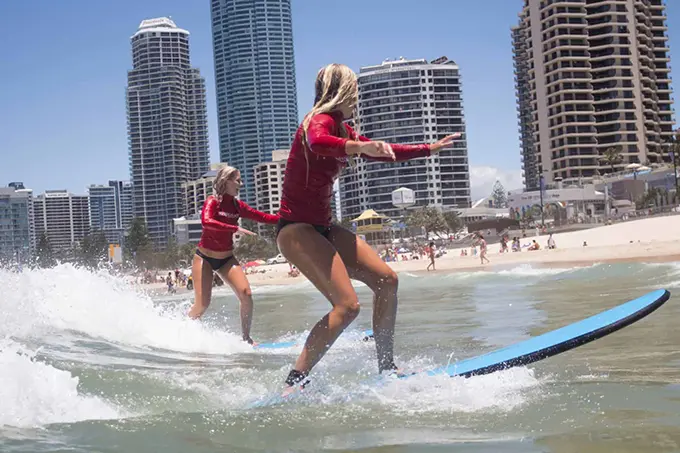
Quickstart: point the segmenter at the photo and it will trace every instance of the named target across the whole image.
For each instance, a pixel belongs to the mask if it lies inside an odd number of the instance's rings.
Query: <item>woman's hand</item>
[[[237,232],[240,233],[250,235],[255,235],[257,234],[249,230],[245,229],[239,226]]]
[[[461,137],[461,133],[457,133],[447,136],[440,140],[430,145],[430,149],[431,153],[436,153],[445,147],[449,146],[454,140]]]
[[[391,147],[388,143],[381,141],[369,141],[367,142],[357,142],[357,146],[355,148],[357,154],[361,154],[372,157],[380,158],[384,158],[386,157],[396,161],[396,157]]]

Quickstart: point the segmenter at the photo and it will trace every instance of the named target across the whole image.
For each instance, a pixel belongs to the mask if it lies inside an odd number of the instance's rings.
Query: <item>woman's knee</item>
[[[351,323],[353,320],[357,318],[360,312],[360,305],[358,300],[354,300],[339,306],[337,306],[344,320],[347,324]]]
[[[239,300],[247,300],[252,298],[252,290],[250,286],[248,285],[247,287],[241,288],[237,291],[237,293]]]
[[[397,273],[394,270],[390,269],[385,272],[378,278],[377,287],[377,291],[396,291],[398,288],[399,281]]]

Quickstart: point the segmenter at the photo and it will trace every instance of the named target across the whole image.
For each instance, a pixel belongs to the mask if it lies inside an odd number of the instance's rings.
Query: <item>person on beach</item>
[[[357,77],[348,66],[330,63],[319,71],[316,78],[314,106],[304,118],[295,135],[287,163],[283,184],[279,223],[277,229],[277,243],[282,254],[305,275],[330,302],[333,308],[312,328],[301,353],[285,381],[288,387],[284,394],[309,383],[306,377],[343,331],[358,316],[360,305],[350,278],[362,281],[374,292],[373,327],[376,345],[379,372],[397,369],[393,359],[394,330],[397,310],[397,275],[368,244],[352,232],[331,223],[331,199],[333,195],[333,183],[348,162],[353,166],[356,158],[363,157],[370,160],[390,162],[431,156],[449,145],[461,134],[450,135],[432,144],[408,145],[391,145],[381,141],[374,141],[359,135],[343,121],[353,118],[358,101]]]
[[[477,234],[477,238],[476,245],[477,243],[480,247],[480,257],[481,263],[483,266],[485,259],[487,263],[490,263],[490,259],[486,258],[487,250],[487,244],[485,240],[483,235],[480,233]]]
[[[548,249],[555,249],[556,247],[555,238],[554,240],[553,235],[551,232],[547,241],[547,245]]]
[[[432,270],[436,270],[435,267],[435,246],[434,242],[430,242],[428,247],[427,249],[428,255],[430,259],[430,263],[427,267],[427,271],[429,271],[432,266]]]
[[[203,230],[192,264],[192,278],[194,287],[195,301],[189,312],[189,317],[193,319],[200,318],[210,305],[214,277],[218,276],[230,286],[239,300],[243,341],[253,344],[250,334],[253,308],[252,292],[247,278],[233,253],[233,233],[253,235],[256,234],[238,226],[238,218],[247,218],[261,223],[276,224],[280,216],[264,213],[256,210],[236,198],[242,185],[240,172],[234,167],[226,166],[219,170],[213,183],[213,194],[207,198],[202,208],[201,221]]]

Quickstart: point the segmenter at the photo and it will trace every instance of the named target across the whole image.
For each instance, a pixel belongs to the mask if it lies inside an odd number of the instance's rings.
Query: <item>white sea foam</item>
[[[79,380],[67,371],[57,369],[36,359],[35,352],[27,349],[12,340],[0,339],[0,426],[29,427],[55,423],[63,423],[95,419],[111,419],[125,416],[125,412],[96,396],[82,395],[78,389]]]

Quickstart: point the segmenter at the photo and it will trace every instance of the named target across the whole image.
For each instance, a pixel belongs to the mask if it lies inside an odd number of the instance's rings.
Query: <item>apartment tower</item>
[[[172,230],[172,219],[184,215],[185,207],[182,183],[198,178],[208,170],[209,156],[205,83],[198,69],[190,67],[189,32],[178,28],[170,18],[158,18],[142,21],[137,32],[131,37],[133,64],[133,69],[128,72],[127,109],[134,216],[146,219],[149,234],[156,248],[161,249],[165,247]]]
[[[540,177],[549,183],[558,178],[568,181],[587,180],[597,174],[611,171],[611,165],[603,160],[605,150],[618,146],[622,159],[614,167],[619,170],[632,163],[655,163],[669,160],[667,154],[661,150],[662,143],[671,137],[673,127],[668,40],[664,2],[660,0],[525,0],[517,26],[512,29],[518,106],[525,187],[531,189],[538,188]]]
[[[42,236],[46,235],[53,251],[61,253],[68,253],[73,252],[75,248],[86,235],[90,233],[89,197],[85,195],[74,195],[65,190],[47,190],[44,194],[40,194],[34,200],[33,212],[34,216],[36,241],[39,242]]]
[[[416,206],[434,205],[444,209],[470,207],[470,190],[468,158],[463,107],[460,68],[445,56],[430,62],[424,59],[412,60],[403,59],[387,60],[378,65],[360,68],[359,76],[359,132],[368,138],[395,143],[416,143],[433,142],[457,131],[463,136],[437,155],[396,163],[387,163],[359,160],[355,169],[347,167],[340,179],[340,199],[343,218],[355,218],[369,208],[389,217],[399,217],[403,212],[392,204],[391,192],[403,186],[415,190]]]
[[[291,0],[211,0],[212,27],[220,148],[220,160],[240,169],[244,183],[241,196],[248,204],[255,205],[254,168],[260,163],[269,160],[274,150],[289,148],[298,124],[297,100],[292,28]]]
[[[91,185],[88,187],[90,218],[90,226],[92,231],[102,231],[105,235],[109,244],[122,244],[124,239],[125,232],[131,223],[132,217],[132,185],[127,181],[110,180],[107,185]]]

